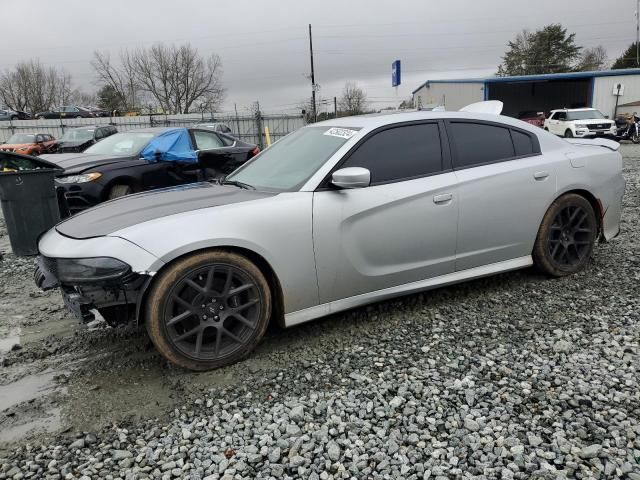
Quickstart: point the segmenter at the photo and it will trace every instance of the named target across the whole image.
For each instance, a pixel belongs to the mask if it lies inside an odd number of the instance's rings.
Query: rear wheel
[[[131,186],[124,184],[118,184],[120,185],[115,185],[110,188],[109,193],[107,199],[113,199],[128,195],[134,192]]]
[[[567,129],[564,134],[564,137],[567,138],[573,138],[573,132],[569,129]]]
[[[598,231],[597,219],[593,208],[588,200],[578,194],[567,194],[555,200],[546,213],[538,233],[533,252],[534,263],[542,271],[553,276],[562,276],[574,273],[583,269],[591,257]]]
[[[178,261],[158,276],[150,292],[146,304],[146,325],[149,336],[160,353],[168,360],[184,368],[201,371],[217,368],[236,362],[250,353],[265,333],[271,315],[271,296],[269,286],[263,274],[254,264],[244,257],[235,253],[221,250],[200,253]]]

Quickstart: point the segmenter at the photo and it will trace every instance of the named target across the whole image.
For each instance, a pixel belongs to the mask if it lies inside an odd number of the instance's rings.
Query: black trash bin
[[[40,235],[55,225],[60,219],[60,214],[54,179],[62,170],[54,164],[40,159],[8,152],[0,152],[0,201],[10,240],[11,247],[15,255],[26,256],[38,254],[37,241]]]

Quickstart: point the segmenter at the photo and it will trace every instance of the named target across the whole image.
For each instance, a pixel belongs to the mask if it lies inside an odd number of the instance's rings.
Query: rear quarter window
[[[512,139],[515,148],[515,152],[516,156],[520,156],[531,155],[537,152],[535,148],[533,138],[528,134],[521,132],[517,130],[511,130]]]

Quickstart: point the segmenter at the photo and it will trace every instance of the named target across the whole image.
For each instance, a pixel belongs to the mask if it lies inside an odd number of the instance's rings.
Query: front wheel
[[[569,129],[567,129],[564,134],[564,137],[567,138],[573,138],[573,132]]]
[[[217,368],[234,363],[248,355],[256,346],[266,331],[271,316],[271,295],[269,286],[262,272],[244,256],[228,251],[219,250],[199,253],[180,260],[170,266],[155,279],[146,303],[146,327],[152,341],[160,353],[168,360],[186,369],[201,371]]]
[[[631,134],[630,139],[634,145],[640,143],[640,135],[637,128],[636,128],[634,132]]]
[[[582,270],[586,265],[591,257],[598,231],[598,225],[595,212],[589,201],[577,194],[566,194],[556,200],[549,208],[544,217],[537,236],[533,252],[534,264],[542,271],[553,276],[565,276]]]

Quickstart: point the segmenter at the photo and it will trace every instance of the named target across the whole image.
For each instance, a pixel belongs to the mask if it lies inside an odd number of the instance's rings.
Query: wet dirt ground
[[[368,326],[355,321],[358,312],[346,314],[349,322],[345,323],[343,315],[285,331],[274,327],[249,359],[227,368],[211,372],[195,374],[170,366],[156,353],[144,331],[132,327],[113,329],[101,324],[90,328],[80,324],[67,312],[58,291],[42,292],[33,283],[33,259],[17,258],[10,253],[5,225],[0,215],[0,252],[4,253],[0,265],[0,456],[26,442],[42,443],[58,436],[97,431],[106,427],[166,416],[187,399],[214,387],[246,382],[257,376],[273,375],[294,365],[304,368],[305,362],[314,360],[318,354],[350,345]],[[491,289],[507,289],[510,283],[523,281],[542,282],[527,271],[512,273],[473,283],[471,287],[451,287],[433,295],[433,301],[449,301],[452,293],[467,292],[474,284]],[[390,302],[381,308],[392,308],[399,303]],[[597,273],[606,277],[606,270]]]

